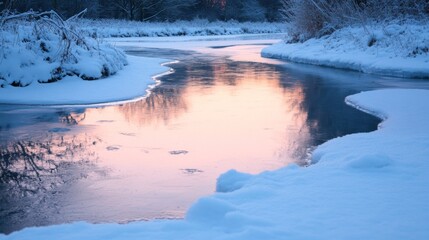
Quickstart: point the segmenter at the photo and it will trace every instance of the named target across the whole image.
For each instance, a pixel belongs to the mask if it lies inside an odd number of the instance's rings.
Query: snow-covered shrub
[[[0,83],[1,87],[5,87],[9,85],[19,87],[27,86],[34,82],[45,83],[54,82],[60,80],[66,76],[77,76],[85,80],[93,80],[108,76],[115,73],[121,69],[127,64],[126,58],[123,52],[106,43],[101,42],[97,38],[85,37],[83,33],[74,27],[72,22],[77,16],[65,21],[59,15],[53,11],[44,12],[40,13],[31,11],[19,14],[11,14],[5,11],[0,17]]]

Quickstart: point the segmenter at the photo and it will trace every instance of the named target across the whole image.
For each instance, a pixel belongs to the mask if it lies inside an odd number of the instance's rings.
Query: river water
[[[0,105],[0,233],[9,233],[26,227],[49,225],[78,221],[123,223],[139,220],[183,218],[188,207],[199,197],[213,193],[218,175],[230,169],[256,174],[268,170],[274,170],[289,164],[308,165],[310,152],[314,147],[330,139],[348,134],[375,130],[380,120],[347,106],[343,99],[348,95],[368,90],[394,87],[429,88],[426,81],[388,78],[352,72],[263,59],[257,55],[266,43],[250,43],[240,40],[237,45],[214,43],[203,51],[196,51],[161,47],[142,48],[129,43],[128,52],[133,55],[162,57],[181,61],[170,65],[175,72],[160,78],[162,83],[154,89],[149,97],[139,101],[108,106],[44,107]]]

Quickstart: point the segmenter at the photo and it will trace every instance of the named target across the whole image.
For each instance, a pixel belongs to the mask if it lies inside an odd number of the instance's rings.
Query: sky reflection
[[[331,138],[354,132],[374,129],[378,120],[345,106],[343,98],[363,88],[351,88],[343,83],[336,85],[320,76],[289,69],[282,65],[252,62],[234,61],[220,54],[208,55],[203,54],[181,55],[183,61],[174,65],[175,73],[161,77],[162,84],[155,88],[149,97],[136,102],[95,108],[21,108],[4,106],[0,108],[0,143],[6,146],[14,146],[23,141],[33,141],[38,146],[45,146],[46,140],[67,138],[71,146],[76,145],[75,153],[51,159],[64,167],[39,180],[45,185],[58,178],[53,187],[44,189],[40,193],[14,199],[2,193],[1,197],[8,200],[7,204],[0,202],[0,232],[9,232],[28,226],[48,225],[81,220],[93,222],[126,222],[135,220],[159,218],[181,218],[189,206],[200,197],[214,192],[216,179],[220,174],[231,169],[251,173],[277,169],[292,163],[303,165],[307,163],[309,149]],[[256,50],[261,45],[232,47],[225,49],[213,49],[209,51],[245,52],[241,58],[254,57]],[[14,189],[9,181],[0,181],[0,189]],[[49,157],[61,154],[63,147],[50,149]],[[22,209],[33,209],[25,214],[19,213]],[[17,209],[18,213],[12,213],[7,209]],[[17,163],[24,158],[18,154]],[[42,155],[40,161],[46,160]]]
[[[149,98],[136,102],[122,105],[91,109],[87,109],[78,124],[89,135],[101,140],[96,146],[98,168],[105,170],[106,175],[97,175],[93,178],[84,179],[72,185],[62,198],[60,203],[63,207],[60,211],[64,221],[80,219],[97,222],[102,221],[127,221],[149,218],[172,218],[181,217],[190,204],[199,197],[214,192],[216,176],[230,169],[253,173],[279,168],[293,162],[300,162],[302,158],[297,150],[309,144],[309,130],[306,124],[307,116],[300,106],[303,96],[302,87],[298,84],[287,89],[279,88],[280,75],[273,74],[269,68],[239,68],[237,74],[225,63],[214,68],[213,79],[219,79],[208,84],[185,84],[173,89],[167,84],[157,89]]]

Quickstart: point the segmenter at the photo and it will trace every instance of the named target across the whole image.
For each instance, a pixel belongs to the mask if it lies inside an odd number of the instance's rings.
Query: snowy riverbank
[[[55,11],[39,12],[30,11],[19,14],[12,14],[6,11],[0,15],[0,40],[1,44],[0,53],[0,104],[56,105],[95,104],[130,100],[143,97],[150,86],[155,84],[153,76],[169,70],[159,64],[168,61],[162,59],[126,56],[123,51],[106,42],[102,41],[94,36],[85,38],[83,31],[72,26],[74,20],[63,20]]]
[[[200,36],[223,35],[254,34],[281,33],[285,32],[284,23],[256,22],[219,21],[211,22],[204,19],[189,21],[163,22],[147,22],[107,19],[100,20],[78,19],[75,24],[88,33],[88,35],[93,35],[95,34],[100,37],[156,37],[179,36]]]
[[[24,87],[38,83],[50,83],[59,81],[68,76],[72,76],[85,80],[94,80],[107,77],[120,71],[127,63],[125,54],[115,47],[96,38],[84,37],[81,31],[72,27],[69,20],[63,20],[55,11],[39,12],[30,11],[19,14],[12,14],[5,12],[0,15],[0,40],[1,44],[0,51],[0,94],[2,88],[15,87]]]
[[[428,112],[429,94],[428,90],[410,90],[396,89],[366,92],[350,96],[345,100],[348,104],[364,110],[380,117],[384,120],[377,131],[368,133],[360,133],[334,139],[318,147],[313,154],[314,165],[304,168],[293,166],[257,175],[250,175],[230,171],[221,176],[218,181],[217,194],[199,199],[189,210],[184,220],[162,220],[150,222],[136,222],[128,224],[97,224],[77,223],[46,227],[25,229],[7,236],[0,235],[0,239],[189,239],[396,239],[428,239],[429,233],[426,224],[429,220],[429,192],[429,178],[426,173],[429,169],[429,139]]]
[[[123,101],[137,99],[147,95],[147,91],[151,86],[156,84],[154,76],[168,71],[169,68],[161,65],[168,61],[163,59],[140,57],[136,57],[128,55],[127,57],[129,64],[122,70],[104,79],[88,81],[83,80],[76,76],[67,76],[63,79],[59,81],[51,83],[40,83],[36,82],[26,87],[16,87],[8,86],[4,88],[0,88],[0,103],[7,104],[51,105],[101,104],[102,103]]]
[[[418,22],[409,21],[405,23],[401,22],[379,23],[370,24],[367,26],[357,26],[347,27],[338,30],[331,34],[318,39],[314,38],[308,40],[302,43],[288,43],[282,42],[266,48],[262,52],[262,56],[266,57],[283,59],[296,62],[337,68],[341,68],[376,74],[398,77],[429,78],[429,25],[426,21]]]

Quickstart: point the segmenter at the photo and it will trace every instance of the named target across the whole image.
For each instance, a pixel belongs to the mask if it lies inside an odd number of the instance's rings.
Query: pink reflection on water
[[[84,180],[73,186],[65,199],[63,211],[67,218],[94,221],[125,221],[149,218],[183,217],[184,212],[197,198],[214,192],[216,178],[222,173],[230,169],[251,173],[257,173],[267,170],[273,170],[297,161],[297,146],[304,146],[309,139],[309,131],[306,123],[307,115],[300,107],[303,97],[302,87],[298,85],[285,89],[279,86],[281,77],[269,69],[246,68],[235,74],[233,81],[227,77],[228,65],[216,65],[214,73],[215,80],[211,86],[188,85],[177,93],[163,96],[154,94],[148,99],[120,106],[90,109],[85,112],[85,118],[80,121],[80,126],[84,126],[87,134],[95,136],[103,142],[96,146],[99,158],[97,165],[102,169],[106,169],[106,174]]]

